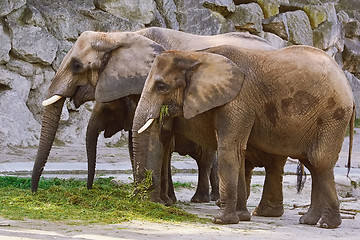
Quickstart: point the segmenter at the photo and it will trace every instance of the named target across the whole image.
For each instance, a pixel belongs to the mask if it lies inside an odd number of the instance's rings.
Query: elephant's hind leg
[[[321,218],[322,210],[322,200],[320,186],[318,180],[318,178],[312,169],[308,164],[304,165],[309,167],[308,168],[311,174],[312,183],[311,196],[311,202],[310,206],[308,210],[299,220],[300,224],[316,225],[320,218]]]
[[[255,209],[252,214],[255,216],[274,217],[278,217],[282,216],[284,212],[283,201],[282,183],[283,177],[284,167],[287,157],[279,156],[273,156],[269,155],[267,160],[268,164],[265,165],[265,170],[266,174],[262,196],[261,200],[259,204]]]
[[[340,213],[339,208],[339,201],[337,195],[334,178],[333,170],[329,170],[328,172],[322,171],[318,173],[320,177],[319,178],[323,184],[321,184],[321,189],[323,201],[322,212],[321,218],[318,225],[323,228],[335,228],[339,226],[342,222]]]
[[[341,217],[339,209],[339,201],[338,199],[335,185],[333,169],[338,158],[338,153],[340,152],[341,144],[338,150],[333,145],[331,150],[329,149],[323,148],[321,154],[315,154],[316,158],[309,159],[309,162],[303,163],[307,166],[311,173],[312,181],[311,205],[307,213],[300,218],[300,223],[314,225],[318,223],[318,227],[329,228],[337,228],[341,223]]]

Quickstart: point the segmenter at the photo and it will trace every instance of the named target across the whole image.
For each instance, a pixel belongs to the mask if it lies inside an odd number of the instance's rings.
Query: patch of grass
[[[7,177],[0,177],[0,216],[9,219],[17,220],[30,219],[36,219],[78,221],[85,223],[115,223],[132,220],[165,221],[172,221],[179,222],[186,221],[195,222],[204,220],[199,218],[195,215],[186,212],[177,206],[167,207],[163,205],[145,200],[143,200],[143,195],[134,194],[134,186],[130,184],[117,185],[111,182],[111,178],[100,179],[94,182],[93,189],[87,190],[85,181],[71,179],[67,180],[60,179],[44,180],[40,180],[39,189],[35,194],[31,193],[30,186],[31,179],[27,178]]]
[[[359,128],[360,126],[360,119],[355,119],[355,123],[354,124],[355,128]],[[348,127],[346,132],[346,136],[349,136],[350,132],[350,128]],[[354,134],[356,134],[356,130],[354,130]]]
[[[355,127],[358,127],[356,128],[360,127],[360,119],[355,119]]]
[[[160,110],[160,115],[159,119],[160,123],[162,123],[164,118],[167,116],[169,116],[169,114],[168,105],[162,105],[161,109]]]
[[[128,143],[126,139],[121,139],[115,143],[105,143],[105,145],[109,148],[118,148],[127,146]]]
[[[60,147],[65,146],[65,142],[56,138],[55,137],[53,145],[56,146]]]
[[[188,182],[173,182],[173,185],[175,189],[176,190],[180,188],[193,188],[192,183]]]

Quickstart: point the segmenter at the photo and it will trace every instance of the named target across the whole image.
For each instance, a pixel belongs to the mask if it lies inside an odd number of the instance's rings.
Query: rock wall
[[[0,147],[11,146],[37,146],[40,131],[42,108],[41,103],[48,87],[63,58],[81,32],[86,30],[105,31],[132,31],[151,26],[160,26],[197,34],[210,35],[233,31],[248,31],[264,38],[276,47],[283,47],[295,44],[302,44],[315,46],[324,50],[335,59],[344,70],[351,84],[358,106],[360,105],[360,0],[332,0],[328,1],[312,0],[170,0],[71,0],[67,1],[57,0],[0,0]],[[58,143],[67,142],[84,142],[87,122],[91,113],[92,103],[87,103],[76,110],[71,102],[67,102],[64,107],[59,130],[57,136]],[[116,141],[124,136],[120,134],[111,141]],[[358,107],[358,118],[360,115],[360,108]]]

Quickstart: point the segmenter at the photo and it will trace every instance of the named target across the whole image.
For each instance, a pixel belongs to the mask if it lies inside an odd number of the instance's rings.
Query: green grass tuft
[[[56,221],[63,220],[76,220],[86,223],[115,223],[132,220],[165,221],[173,221],[178,222],[187,221],[192,222],[205,221],[194,215],[186,212],[177,206],[168,207],[142,199],[144,197],[134,194],[134,188],[132,184],[117,185],[111,182],[111,178],[100,179],[94,182],[93,189],[87,190],[85,181],[71,179],[67,180],[60,179],[44,180],[40,180],[39,189],[35,194],[30,191],[30,178],[4,177],[0,177],[0,216],[9,219],[17,220],[30,219],[43,219]]]
[[[191,182],[173,182],[173,184],[175,189],[184,188],[193,188],[193,187]]]
[[[167,116],[169,116],[169,112],[168,105],[162,105],[160,111],[160,115],[159,119],[160,123],[162,123],[164,118]]]
[[[355,127],[358,128],[360,127],[360,119],[355,119]]]

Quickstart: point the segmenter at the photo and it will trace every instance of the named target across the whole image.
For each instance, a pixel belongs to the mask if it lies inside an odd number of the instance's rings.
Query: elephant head
[[[32,175],[32,191],[37,191],[39,180],[52,146],[58,126],[62,108],[65,98],[72,99],[77,107],[87,101],[94,100],[101,102],[109,102],[133,94],[140,94],[145,80],[154,58],[159,52],[164,51],[162,47],[151,40],[134,32],[115,32],[107,33],[87,31],[82,33],[71,49],[64,58],[57,72],[54,77],[46,95],[46,100],[42,103],[45,107],[42,122],[40,141]]]
[[[166,126],[177,117],[183,117],[186,119],[191,119],[198,116],[212,109],[227,103],[237,96],[243,84],[244,74],[239,67],[235,65],[232,61],[220,55],[205,52],[171,51],[167,51],[158,56],[155,60],[147,79],[134,117],[133,128],[134,164],[136,169],[135,178],[137,182],[141,181],[143,175],[146,170],[152,171],[153,175],[153,189],[159,189],[158,184],[161,174],[158,151],[156,147],[158,143],[154,139],[159,138],[162,126]],[[211,137],[215,146],[208,146],[216,149],[216,134],[214,130]],[[154,193],[151,198],[154,201],[159,201]]]

